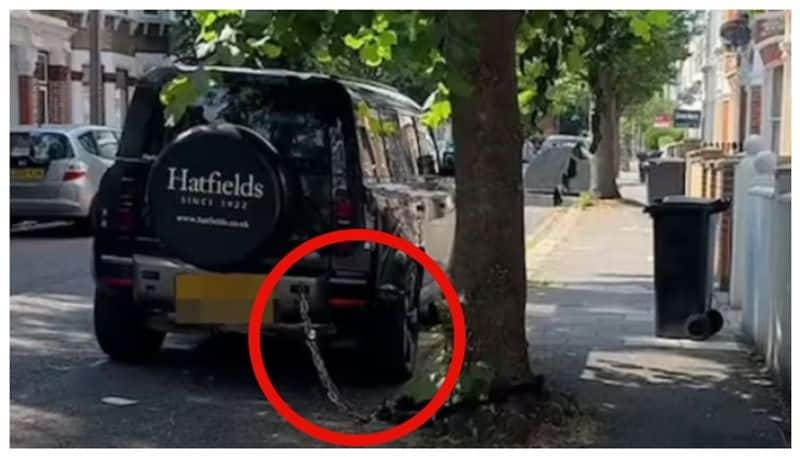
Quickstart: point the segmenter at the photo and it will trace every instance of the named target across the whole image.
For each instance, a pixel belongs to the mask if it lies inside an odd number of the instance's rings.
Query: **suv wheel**
[[[100,347],[111,359],[126,362],[144,362],[150,358],[159,351],[166,333],[150,329],[145,326],[145,316],[135,305],[129,292],[108,288],[97,287],[95,291],[94,308],[94,325],[96,338]]]
[[[369,338],[365,343],[371,363],[378,371],[378,376],[388,381],[395,382],[405,381],[412,375],[415,367],[418,341],[419,299],[420,281],[419,268],[415,265],[406,272],[402,291],[395,288],[379,290],[376,297],[376,305],[369,323]]]

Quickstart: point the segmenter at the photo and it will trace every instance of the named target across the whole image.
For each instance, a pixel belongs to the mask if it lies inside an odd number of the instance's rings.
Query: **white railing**
[[[744,160],[738,165],[737,176],[745,179],[736,180],[734,224],[734,266],[732,274],[731,296],[732,306],[740,306],[742,310],[742,330],[752,341],[785,392],[789,392],[791,377],[790,315],[791,297],[791,191],[787,180],[781,179],[775,180],[776,171],[774,153],[763,152],[749,160]],[[777,174],[789,173],[782,168]]]

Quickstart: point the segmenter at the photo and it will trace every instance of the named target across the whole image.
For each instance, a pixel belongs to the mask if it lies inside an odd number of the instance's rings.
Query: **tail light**
[[[117,228],[122,231],[131,232],[135,230],[137,223],[137,216],[135,210],[135,203],[136,191],[134,178],[125,175],[121,180],[120,186],[119,203],[119,207],[117,215]]]
[[[349,226],[353,224],[356,216],[356,205],[346,191],[338,190],[336,193],[334,201],[334,217],[335,221],[338,226]]]
[[[134,213],[131,208],[121,208],[118,213],[117,218],[117,225],[120,230],[123,231],[129,232],[134,230],[136,226],[136,218]]]
[[[336,228],[345,228],[352,227],[356,221],[357,215],[357,206],[355,202],[348,191],[343,189],[336,190],[333,205],[333,216]],[[343,257],[351,255],[356,247],[359,243],[351,243],[339,243],[332,247],[335,255]]]
[[[63,181],[73,181],[81,178],[87,175],[87,166],[82,162],[78,162],[69,165],[63,176]]]

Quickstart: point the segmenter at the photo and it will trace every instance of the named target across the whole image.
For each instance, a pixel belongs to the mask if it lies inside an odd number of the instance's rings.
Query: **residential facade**
[[[87,10],[11,10],[10,43],[11,125],[52,123],[57,124],[76,123],[89,123],[89,15]],[[168,61],[168,36],[169,28],[174,19],[174,12],[165,10],[100,10],[99,33],[102,75],[102,100],[101,123],[121,128],[136,80],[152,68]]]
[[[782,156],[790,156],[791,136],[790,124],[791,108],[790,80],[791,74],[790,11],[767,11],[756,13],[737,10],[714,10],[704,12],[700,19],[701,32],[692,38],[689,46],[690,56],[683,62],[674,97],[681,109],[702,111],[700,131],[689,131],[687,137],[701,139],[705,144],[720,148],[727,153],[740,152],[743,141],[751,134],[761,135],[772,149]]]

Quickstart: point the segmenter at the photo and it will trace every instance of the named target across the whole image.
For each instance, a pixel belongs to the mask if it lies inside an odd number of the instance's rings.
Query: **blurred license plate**
[[[175,280],[176,314],[176,322],[180,324],[240,324],[247,325],[254,299],[261,284],[264,279],[264,275],[244,274],[178,274]],[[273,322],[274,306],[268,306],[262,320],[262,324],[269,324]]]
[[[17,168],[15,169],[11,169],[11,179],[19,181],[36,181],[44,179],[44,168]]]

